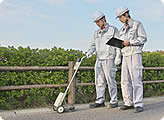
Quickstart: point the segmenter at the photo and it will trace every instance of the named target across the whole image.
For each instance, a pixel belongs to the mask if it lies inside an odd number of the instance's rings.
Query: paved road
[[[91,109],[88,108],[88,104],[76,105],[76,111],[74,112],[66,112],[62,114],[58,114],[58,113],[54,111],[49,108],[28,109],[24,110],[6,111],[0,111],[0,115],[2,118],[2,120],[164,120],[164,95],[163,97],[149,98],[145,98],[144,101],[144,112],[139,113],[135,113],[135,110],[132,110],[122,111],[118,108],[113,109],[109,109],[106,107],[101,108]]]

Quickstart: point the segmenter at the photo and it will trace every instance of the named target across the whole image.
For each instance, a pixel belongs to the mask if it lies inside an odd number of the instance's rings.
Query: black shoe
[[[144,110],[143,107],[139,107],[139,106],[134,109],[136,109],[136,113],[141,112],[145,111]]]
[[[109,106],[109,108],[114,108],[118,107],[118,103],[113,103],[115,104],[110,103]]]
[[[104,103],[98,104],[100,103],[92,103],[94,104],[89,104],[90,109],[91,108],[104,107],[105,107],[105,104]]]
[[[129,106],[123,105],[119,108],[122,110],[134,109],[134,107],[133,106]]]

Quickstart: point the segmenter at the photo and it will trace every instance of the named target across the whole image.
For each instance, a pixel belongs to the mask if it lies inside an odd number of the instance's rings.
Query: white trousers
[[[117,97],[117,83],[115,79],[116,71],[117,71],[116,66],[113,59],[107,59],[103,60],[96,60],[95,69],[95,79],[96,91],[96,95],[97,95],[95,103],[99,103],[99,104],[104,102],[105,100],[105,95],[106,83],[108,84],[108,88],[110,97],[111,98],[110,103],[116,103],[118,102]]]
[[[129,106],[134,105],[136,107],[138,106],[143,107],[143,91],[142,74],[142,67],[143,69],[142,62],[142,55],[140,54],[134,54],[136,55],[127,56],[123,56],[122,66],[121,77],[121,85],[123,98],[124,104],[125,105]]]

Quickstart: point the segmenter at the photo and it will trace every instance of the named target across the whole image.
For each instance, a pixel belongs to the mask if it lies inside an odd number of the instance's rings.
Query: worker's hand
[[[123,45],[127,46],[131,43],[129,42],[131,41],[127,40],[123,42]]]
[[[119,65],[121,62],[121,57],[120,56],[116,56],[115,59],[114,63],[115,61],[115,65]]]
[[[86,56],[88,58],[90,58],[92,55],[89,53],[87,53]]]

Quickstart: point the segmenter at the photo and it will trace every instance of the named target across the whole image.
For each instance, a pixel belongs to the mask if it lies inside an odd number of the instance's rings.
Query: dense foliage
[[[81,58],[85,54],[81,51],[77,50],[67,50],[60,48],[55,47],[51,49],[32,49],[29,47],[25,48],[21,47],[16,48],[12,47],[0,47],[0,66],[68,66],[68,61],[76,61],[77,58]],[[0,91],[0,109],[11,109],[33,107],[39,107],[53,104],[56,98],[60,91],[64,92],[65,88],[47,88],[43,89],[35,88],[37,89],[24,90],[4,91]],[[68,77],[68,71],[27,71],[23,72],[19,71],[15,71],[11,72],[7,71],[0,71],[0,86],[12,86],[25,85],[48,84],[62,84],[67,83]],[[154,52],[143,52],[143,65],[146,67],[164,67],[164,51],[158,51]],[[95,98],[95,86],[89,86],[85,87],[76,87],[76,103],[85,103],[92,102]],[[164,86],[163,82],[158,84],[144,84],[144,96],[148,96],[163,95],[164,93]],[[86,83],[94,82],[94,71],[90,70],[86,71],[80,71],[76,76],[76,81]],[[164,71],[151,70],[147,71],[143,71],[144,76],[143,79],[144,81],[149,80],[164,80]],[[84,66],[94,66],[95,60],[95,56],[92,57],[83,61],[81,65]],[[120,71],[118,70],[116,79],[118,83],[120,82]],[[119,90],[118,96],[121,100],[121,90],[120,85],[118,85],[118,92]],[[107,95],[106,100],[110,99],[107,91],[106,93]]]

